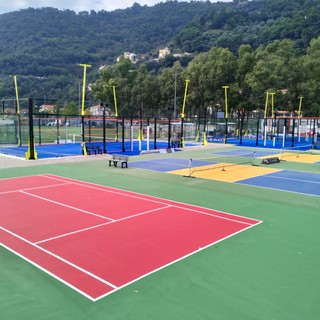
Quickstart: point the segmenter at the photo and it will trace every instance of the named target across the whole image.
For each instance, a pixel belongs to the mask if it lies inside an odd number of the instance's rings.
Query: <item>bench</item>
[[[102,150],[101,150],[100,146],[92,145],[86,145],[86,151],[88,155],[92,155],[90,154],[93,153],[96,155],[98,152],[98,154],[102,154]]]
[[[128,166],[128,162],[129,158],[128,156],[120,155],[112,155],[112,157],[113,158],[109,159],[109,166],[111,166],[113,164],[116,168],[118,163],[121,163],[121,167],[122,169],[125,165],[126,169]]]

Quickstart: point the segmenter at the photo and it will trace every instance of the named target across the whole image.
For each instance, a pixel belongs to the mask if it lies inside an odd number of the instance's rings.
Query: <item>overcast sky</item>
[[[112,11],[116,9],[124,9],[132,6],[134,2],[138,3],[142,5],[146,5],[151,6],[161,2],[161,0],[0,0],[0,14],[13,11],[19,11],[20,9],[33,8],[51,7],[60,9],[61,10],[68,9],[72,10],[76,12],[83,11],[91,11],[89,10],[99,11],[103,9],[107,11]],[[167,0],[163,0],[164,3]],[[189,0],[182,0],[187,1]]]

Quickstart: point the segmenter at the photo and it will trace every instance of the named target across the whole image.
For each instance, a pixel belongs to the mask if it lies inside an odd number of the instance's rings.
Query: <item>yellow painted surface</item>
[[[281,154],[272,154],[268,155],[257,157],[257,159],[263,159],[267,158],[278,157],[280,160],[281,158]]]
[[[295,162],[308,163],[315,163],[320,162],[320,153],[315,154],[307,153],[294,153],[286,152],[281,155],[282,154],[277,154],[262,156],[256,158],[261,159],[263,159],[273,157],[278,157],[280,160],[285,161]]]
[[[225,163],[219,163],[219,164],[203,166],[194,168],[192,168],[191,172],[191,176],[200,178],[216,180],[228,182],[234,182],[267,174],[280,171],[279,169],[275,169],[263,167],[250,166],[244,165],[237,165]],[[189,169],[178,170],[170,171],[169,173],[173,174],[189,176]]]
[[[320,154],[301,154],[287,153],[283,153],[281,158],[280,159],[287,161],[294,162],[313,163],[320,162]]]

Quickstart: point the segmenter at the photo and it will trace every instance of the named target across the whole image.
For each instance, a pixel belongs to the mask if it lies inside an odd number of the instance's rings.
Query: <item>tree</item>
[[[228,49],[222,48],[212,48],[209,52],[198,55],[188,66],[186,70],[186,78],[190,80],[190,90],[188,95],[190,102],[194,105],[196,110],[210,107],[214,109],[222,104],[224,98],[222,86],[233,84],[236,68],[236,58]]]
[[[64,110],[63,115],[78,115],[80,114],[79,107],[75,102],[72,102],[68,104],[64,107]]]
[[[301,67],[303,75],[299,87],[301,89],[301,93],[304,98],[304,110],[303,115],[309,115],[320,116],[320,92],[319,85],[320,63],[320,36],[316,39],[311,40],[310,45],[308,49],[307,54],[301,58]]]
[[[296,51],[293,42],[289,40],[284,40],[282,41],[275,41],[266,46],[259,47],[255,52],[255,65],[251,72],[248,73],[245,80],[247,85],[249,86],[254,94],[255,104],[262,107],[264,103],[266,92],[286,92],[290,89],[293,90],[298,87],[294,82],[300,80],[293,77],[298,67],[295,63],[296,61]],[[277,107],[283,109],[283,108],[288,109],[288,97],[293,96],[297,96],[297,93],[291,91],[289,95],[277,94]],[[291,86],[288,82],[289,78],[292,81]]]

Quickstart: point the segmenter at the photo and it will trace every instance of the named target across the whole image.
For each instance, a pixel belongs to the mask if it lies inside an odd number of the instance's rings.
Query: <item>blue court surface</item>
[[[239,146],[248,147],[271,148],[271,149],[278,148],[278,149],[290,147],[301,147],[310,148],[310,146],[314,141],[311,139],[300,138],[300,142],[298,136],[294,136],[294,138],[293,139],[292,135],[287,135],[283,146],[283,140],[282,136],[277,136],[275,142],[275,146],[273,139],[267,139],[266,142],[266,146],[263,137],[259,137],[258,141],[255,139],[249,139],[245,137],[243,137],[241,143],[239,138],[229,138],[227,139],[227,143]]]
[[[82,148],[80,142],[75,144],[64,144],[46,145],[36,146],[36,151],[39,159],[50,158],[70,156],[82,155]],[[26,153],[28,150],[28,146],[17,146],[15,147],[0,147],[0,153],[1,153],[17,157],[25,158]]]
[[[248,185],[261,187],[293,192],[303,194],[311,195],[320,196],[320,174],[283,170],[278,172],[272,173],[257,177],[247,179],[236,182],[238,184],[244,184]]]
[[[292,192],[309,195],[320,196],[320,174],[285,170],[278,170],[280,171],[234,182],[237,184],[241,184],[272,189]],[[168,159],[164,158],[163,159],[139,161],[130,163],[130,167],[131,167],[162,172],[166,172],[189,168],[189,159],[173,158]],[[214,164],[218,162],[212,162],[200,160],[192,160],[192,167],[202,166]]]
[[[146,141],[140,141],[134,140],[132,144],[128,141],[124,141],[124,143],[121,141],[110,141],[106,142],[106,152],[109,154],[121,154],[130,156],[139,155],[141,151],[144,151],[150,149],[164,149],[168,148],[168,142],[161,141],[157,141],[156,146],[153,141],[149,141],[149,147]],[[37,145],[35,147],[39,160],[40,159],[61,157],[82,155],[82,148],[81,143],[70,143],[66,144],[59,144]],[[25,155],[28,150],[28,146],[11,146],[5,147],[1,146],[0,149],[0,153],[10,155],[12,156],[25,158]],[[99,146],[103,151],[104,147],[102,142],[88,142],[85,144]],[[186,146],[194,146],[190,143],[187,143]],[[174,151],[179,151],[181,150],[175,147]]]
[[[250,157],[254,157],[252,156],[259,157],[270,156],[275,154],[279,154],[281,151],[276,149],[274,150],[257,150],[251,149],[253,150],[247,149],[237,149],[235,150],[230,150],[222,151],[211,153],[212,154],[228,155],[233,156]]]
[[[130,167],[131,167],[150,170],[164,172],[189,168],[189,159],[173,158],[162,158],[164,159],[151,160],[139,161],[130,163]],[[196,160],[192,160],[192,165],[193,167],[197,166],[201,166],[213,164],[218,163],[216,162]]]

